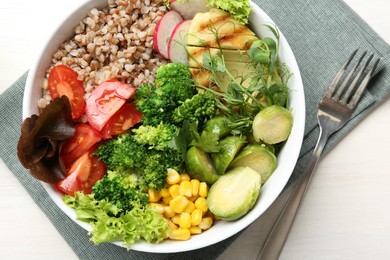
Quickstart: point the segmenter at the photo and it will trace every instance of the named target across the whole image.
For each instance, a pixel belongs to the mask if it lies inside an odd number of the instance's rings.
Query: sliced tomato
[[[111,80],[103,83],[96,87],[91,94],[86,103],[86,113],[87,119],[91,126],[99,131],[103,130],[102,129],[109,120],[135,92],[135,88],[125,83],[115,80]]]
[[[97,157],[93,156],[93,152],[96,150],[96,146],[90,149],[91,150],[84,154],[75,161],[72,165],[68,173],[67,177],[59,181],[56,186],[59,190],[65,193],[73,196],[76,191],[82,191],[86,194],[90,194],[92,192],[92,188],[95,183],[103,177],[106,171],[106,167],[103,162],[99,161]]]
[[[75,127],[75,132],[74,136],[67,141],[61,148],[60,156],[63,162],[66,169],[67,169],[81,156],[89,151],[93,145],[94,145],[102,139],[102,135],[94,128],[87,124],[77,124]]]
[[[101,132],[104,139],[112,138],[113,136],[118,135],[124,132],[132,127],[137,123],[141,122],[142,113],[136,109],[136,105],[125,103],[108,121],[103,128]]]
[[[71,105],[73,119],[77,119],[85,113],[86,103],[84,97],[85,92],[84,87],[82,81],[77,79],[78,75],[74,70],[67,66],[63,65],[58,65],[53,68],[50,72],[48,79],[48,89],[52,99],[58,98],[64,95],[68,97]]]

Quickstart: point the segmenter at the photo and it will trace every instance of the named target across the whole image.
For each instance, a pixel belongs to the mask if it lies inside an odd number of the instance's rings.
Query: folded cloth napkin
[[[385,99],[390,90],[390,73],[388,69],[390,62],[390,46],[386,43],[362,20],[340,0],[317,1],[301,0],[274,0],[270,1],[256,0],[257,4],[270,15],[290,44],[300,67],[305,88],[307,114],[306,119],[305,137],[300,157],[289,184],[299,176],[306,164],[318,137],[318,130],[316,118],[316,107],[324,91],[343,62],[357,48],[367,50],[383,58],[382,64],[384,68],[380,74],[372,81],[370,87],[363,97],[356,111],[354,116],[346,126],[329,140],[327,150],[332,147],[378,104]],[[234,236],[214,245],[201,249],[183,253],[171,254],[156,254],[132,251],[107,243],[95,246],[90,242],[86,231],[69,219],[50,199],[40,183],[31,177],[23,167],[19,164],[16,153],[16,146],[20,131],[23,92],[27,74],[27,72],[0,96],[0,122],[2,131],[0,131],[0,156],[26,189],[37,204],[46,214],[80,259],[216,259],[240,234]]]

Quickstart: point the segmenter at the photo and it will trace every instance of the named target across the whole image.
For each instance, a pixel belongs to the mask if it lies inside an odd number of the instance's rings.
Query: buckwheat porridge
[[[100,10],[93,8],[88,14],[75,28],[73,38],[65,41],[53,55],[51,64],[43,84],[43,96],[38,102],[38,107],[43,108],[50,103],[51,99],[48,89],[47,78],[51,69],[57,65],[67,65],[78,73],[78,79],[83,81],[86,92],[85,99],[89,96],[94,87],[105,81],[115,78],[132,85],[136,87],[140,85],[154,81],[156,69],[167,61],[153,50],[153,33],[156,26],[166,11],[163,0],[108,0],[108,6]]]

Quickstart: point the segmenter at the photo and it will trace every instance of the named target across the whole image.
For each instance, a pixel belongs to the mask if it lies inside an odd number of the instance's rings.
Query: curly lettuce
[[[239,22],[243,24],[247,24],[248,23],[248,19],[251,9],[250,5],[248,0],[207,0],[207,3],[209,6],[219,8],[229,13]]]
[[[156,210],[148,205],[144,207],[140,204],[134,206],[132,210],[125,213],[115,205],[105,200],[96,200],[92,194],[85,195],[83,192],[76,192],[74,197],[67,195],[63,196],[63,201],[70,207],[75,209],[76,213],[76,218],[81,221],[89,223],[92,228],[89,234],[91,235],[91,241],[97,245],[104,242],[123,241],[123,245],[128,249],[135,243],[143,239],[149,243],[158,243],[168,236],[169,229],[165,220]]]

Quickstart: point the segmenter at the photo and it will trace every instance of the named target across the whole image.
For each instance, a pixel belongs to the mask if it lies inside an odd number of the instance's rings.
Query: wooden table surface
[[[390,259],[390,115],[390,101],[387,100],[363,121],[327,155],[320,162],[307,194],[299,212],[280,258],[284,260],[339,259]],[[45,215],[36,205],[18,181],[0,159],[0,259],[77,259],[77,257]],[[59,1],[41,0],[21,0],[17,1],[2,1],[0,8],[0,94],[29,69],[38,50],[57,23],[78,5],[78,0]],[[381,36],[390,44],[390,0],[344,0],[354,10]],[[253,259],[258,250],[257,238],[259,234],[255,223],[245,233],[221,258],[226,259]]]

